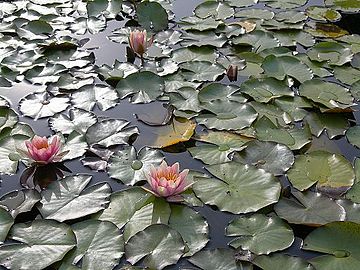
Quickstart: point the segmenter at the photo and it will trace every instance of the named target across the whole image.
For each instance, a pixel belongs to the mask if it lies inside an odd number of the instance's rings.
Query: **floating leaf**
[[[350,49],[344,46],[337,42],[330,41],[328,42],[322,42],[318,43],[311,48],[307,53],[307,54],[311,60],[321,62],[326,62],[331,65],[341,66],[345,64],[346,63],[351,61],[353,55]]]
[[[209,172],[223,181],[216,180],[211,178],[198,180],[193,186],[193,189],[195,193],[204,203],[217,206],[222,211],[228,211],[232,213],[246,213],[256,211],[277,201],[279,197],[281,187],[279,182],[270,174],[261,169],[257,169],[254,167],[233,162],[226,163],[208,166],[206,168]]]
[[[69,134],[74,131],[75,131],[81,134],[85,134],[88,128],[97,122],[96,115],[90,112],[75,108],[69,110],[69,116],[63,114],[59,114],[49,119],[49,124],[52,129],[57,132],[61,132],[63,134]]]
[[[0,243],[3,243],[5,240],[10,229],[14,223],[14,219],[7,210],[2,207],[0,207]],[[1,248],[0,250],[0,255],[1,253]]]
[[[155,2],[151,2],[145,1],[147,2],[142,2],[136,5],[136,12],[138,19],[139,24],[143,27],[149,31],[154,31],[158,32],[162,30],[165,30],[168,26],[168,17],[165,9],[159,3]]]
[[[291,56],[283,56],[277,57],[273,55],[267,56],[262,64],[262,67],[267,75],[275,78],[279,80],[284,80],[288,76],[292,77],[302,83],[313,78],[312,72],[306,65],[296,58]]]
[[[81,260],[81,269],[96,269],[111,270],[119,263],[120,259],[124,253],[124,241],[117,228],[112,222],[94,220],[90,219],[70,225],[76,237],[77,241],[76,249],[67,254],[60,269],[69,269],[66,267],[77,265]]]
[[[255,101],[262,102],[266,103],[273,99],[278,98],[284,96],[294,96],[294,93],[290,89],[284,82],[271,78],[266,78],[262,79],[254,79],[248,80],[241,84],[240,88],[242,92],[251,96]]]
[[[266,49],[277,47],[280,45],[278,40],[275,39],[272,34],[263,31],[257,30],[252,32],[245,35],[243,35],[232,40],[232,43],[236,45],[249,45],[253,47],[253,51],[257,53],[262,51]]]
[[[319,79],[312,79],[301,84],[299,91],[300,95],[312,100],[325,106],[330,109],[345,109],[353,105],[353,98],[349,90],[337,84],[323,81]]]
[[[128,242],[125,247],[126,256],[128,261],[133,265],[144,257],[144,264],[148,267],[158,269],[162,269],[167,266],[176,263],[184,253],[185,247],[184,242],[179,233],[167,226],[162,224],[154,224],[137,233]],[[160,256],[157,254],[166,254],[166,256]]]
[[[285,173],[291,167],[294,162],[294,156],[291,150],[289,150],[286,146],[270,142],[264,142],[255,140],[248,143],[246,148],[240,152],[234,154],[232,160],[238,162],[255,166],[262,169],[275,175],[281,175]]]
[[[208,222],[198,213],[191,209],[191,208],[178,205],[171,205],[171,213],[169,221],[169,226],[173,229],[180,233],[189,250],[183,256],[191,256],[202,249],[207,244],[209,240],[208,236],[209,232]]]
[[[200,47],[190,47],[180,48],[176,50],[174,50],[172,56],[172,60],[178,63],[182,63],[192,61],[207,61],[211,63],[215,61],[217,56],[214,50],[214,49],[204,46]]]
[[[318,6],[311,6],[306,9],[306,14],[312,19],[322,21],[326,21],[335,22],[341,19],[341,15],[338,11],[324,7]]]
[[[116,89],[119,94],[121,99],[122,99],[130,95],[134,94],[130,100],[134,103],[148,103],[153,101],[161,95],[162,95],[162,91],[164,87],[164,80],[157,75],[149,71],[142,71],[144,72],[135,73],[131,74],[124,79],[121,79],[116,86]]]
[[[134,185],[136,182],[147,179],[145,174],[149,172],[151,166],[158,166],[164,158],[162,154],[157,150],[151,149],[147,147],[143,148],[137,153],[133,146],[124,146],[122,149],[112,155],[109,160],[108,168],[108,172],[111,177],[119,180],[127,185]]]
[[[355,68],[343,66],[337,66],[332,70],[334,70],[334,74],[335,78],[345,84],[351,85],[358,81],[360,76],[360,70],[359,70]]]
[[[118,101],[118,97],[117,92],[113,89],[107,86],[103,85],[85,85],[72,94],[71,99],[73,105],[77,108],[83,109],[89,111],[93,109],[96,103],[100,110],[104,111],[116,105]]]
[[[345,12],[358,12],[360,9],[360,4],[358,1],[350,0],[325,0],[325,5],[328,6],[329,6],[337,10]]]
[[[198,96],[200,103],[204,103],[218,99],[222,99],[225,97],[231,100],[242,102],[246,102],[248,100],[244,97],[242,97],[242,100],[237,100],[241,98],[234,94],[239,91],[238,87],[234,85],[226,85],[218,83],[211,83],[203,87],[199,92]]]
[[[139,134],[137,127],[127,127],[129,122],[119,119],[106,119],[101,121],[100,121],[93,125],[87,130],[86,135],[86,140],[90,145],[95,144],[101,145],[107,147],[114,145],[121,144],[127,144],[130,137],[134,134]]]
[[[110,205],[98,216],[98,220],[109,221],[113,223],[120,229],[130,220],[135,213],[137,211],[149,203],[149,198],[153,196],[148,192],[139,187],[135,187],[123,190],[112,193],[110,197]]]
[[[354,168],[356,177],[355,182],[354,184],[346,194],[346,198],[354,202],[355,203],[360,203],[360,186],[359,182],[360,178],[360,159],[358,158],[356,158],[354,164]]]
[[[293,189],[292,193],[295,198],[287,198],[283,197],[275,206],[274,209],[278,216],[283,219],[287,220],[289,223],[300,224],[311,226],[318,226],[334,221],[340,221],[345,220],[345,216],[346,214],[344,208],[339,205],[332,199],[319,193],[308,191],[302,193]]]
[[[9,238],[20,242],[3,245],[0,248],[0,265],[1,265],[9,269],[43,269],[60,260],[64,257],[64,255],[76,245],[76,238],[69,225],[51,220],[36,220],[29,224],[19,223],[13,226],[9,234]]]
[[[30,211],[37,202],[40,201],[41,197],[39,193],[36,190],[32,189],[23,189],[25,190],[14,191],[7,194],[1,197],[0,201],[0,205],[1,205],[7,208],[12,217],[15,218],[18,214]]]
[[[246,267],[245,264],[235,259],[236,255],[234,250],[226,249],[222,249],[218,248],[218,249],[207,250],[201,251],[197,253],[188,260],[195,265],[204,270],[249,270],[253,267]]]
[[[292,1],[284,0],[261,0],[261,2],[265,2],[266,5],[273,8],[288,9],[296,8],[305,5],[307,2],[307,0],[290,0]]]
[[[20,100],[19,104],[20,110],[25,116],[28,116],[36,119],[41,118],[52,116],[57,113],[64,111],[69,105],[69,97],[53,97],[49,96],[46,92],[43,93],[36,93],[30,94]]]
[[[185,78],[191,81],[214,81],[221,75],[225,73],[225,70],[221,65],[207,62],[208,61],[193,61],[189,62],[186,62],[179,65],[181,69],[187,71],[187,72],[183,74]]]
[[[344,135],[349,126],[349,122],[343,115],[339,114],[322,113],[310,112],[305,118],[305,120],[309,125],[311,132],[314,136],[319,137],[325,129],[329,138],[332,139],[339,135]]]
[[[38,208],[41,214],[44,218],[57,220],[61,222],[67,220],[79,218],[91,214],[95,213],[105,208],[111,191],[110,186],[106,183],[94,185],[84,190],[90,181],[92,176],[84,175],[78,175],[76,176],[69,176],[59,181],[52,182],[41,194],[42,198],[40,202],[42,204]]]
[[[250,126],[253,121],[257,118],[257,114],[253,108],[249,105],[227,100],[213,100],[204,104],[202,107],[214,114],[206,113],[202,114],[198,117],[196,119],[199,124],[203,124],[209,128],[215,128],[219,130],[239,130],[244,128]]]
[[[288,171],[288,178],[294,187],[302,191],[309,188],[314,184],[317,183],[317,189],[329,193],[342,194],[353,185],[355,177],[354,171],[351,165],[343,156],[323,151],[316,151],[303,155],[297,156],[294,166]]]
[[[314,268],[307,261],[300,257],[291,256],[282,254],[272,254],[268,256],[263,255],[256,257],[253,262],[253,263],[259,267],[260,267],[265,270],[291,269],[294,270],[314,270]]]
[[[214,18],[218,20],[223,20],[233,16],[234,12],[233,8],[232,8],[226,3],[219,3],[216,1],[208,1],[200,4],[196,7],[194,11],[195,15],[201,18],[213,17]]]
[[[325,225],[313,231],[305,238],[304,242],[303,249],[325,253],[325,255],[318,256],[310,260],[310,262],[317,270],[340,270],[338,269],[357,270],[360,266],[360,252],[358,243],[360,239],[360,225],[352,222],[334,222]]]
[[[184,118],[174,118],[172,122],[164,126],[154,127],[150,130],[150,134],[153,134],[153,136],[149,136],[145,140],[145,145],[155,148],[162,148],[176,144],[180,142],[185,142],[189,140],[193,134],[196,126],[195,122],[188,120]]]
[[[241,18],[245,18],[260,19],[269,20],[273,18],[274,16],[274,12],[271,11],[266,9],[249,9],[251,8],[247,9],[240,10],[235,13],[235,17]]]
[[[249,217],[240,217],[233,220],[228,226],[226,230],[226,236],[236,236],[236,238],[230,242],[230,246],[237,248],[241,247],[244,250],[249,250],[257,255],[266,254],[276,251],[285,249],[293,243],[294,239],[294,235],[292,229],[278,217],[274,216],[269,217],[262,214],[255,214]]]

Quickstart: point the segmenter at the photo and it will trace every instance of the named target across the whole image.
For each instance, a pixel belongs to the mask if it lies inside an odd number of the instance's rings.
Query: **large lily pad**
[[[191,257],[189,261],[193,264],[204,270],[249,270],[253,268],[245,265],[247,263],[242,263],[235,258],[236,256],[235,251],[228,249],[214,249],[212,250],[205,250],[198,253]]]
[[[126,256],[128,261],[133,264],[144,258],[144,264],[148,267],[158,269],[162,269],[168,265],[175,264],[184,253],[185,249],[185,244],[180,234],[166,225],[162,224],[154,224],[139,232],[131,238],[125,247]]]
[[[157,32],[166,29],[168,25],[168,17],[166,11],[162,6],[162,5],[156,2],[143,2],[138,4],[137,4],[136,8],[139,24],[145,28],[149,31],[155,31]]]
[[[66,255],[60,268],[60,270],[68,269],[68,267],[74,266],[81,262],[81,269],[96,269],[111,270],[119,263],[120,259],[124,253],[124,242],[122,237],[119,233],[119,229],[111,222],[94,220],[90,219],[72,225],[71,227],[76,237],[77,241],[76,248]]]
[[[312,232],[305,238],[304,242],[303,249],[325,253],[325,255],[318,256],[310,260],[310,262],[317,270],[355,270],[360,268],[360,251],[358,243],[360,239],[360,225],[352,222],[334,222],[325,225]]]
[[[353,105],[353,98],[349,90],[349,89],[343,87],[337,84],[323,81],[319,79],[314,79],[307,81],[302,84],[299,89],[300,95],[312,100],[317,103],[319,103],[325,106],[330,109],[345,109]]]
[[[108,172],[111,177],[119,180],[127,185],[133,185],[137,182],[142,180],[146,180],[145,174],[149,172],[151,166],[158,166],[164,158],[162,154],[157,150],[151,149],[146,147],[141,149],[137,154],[133,146],[124,146],[122,149],[112,155],[109,160],[108,168]]]
[[[122,99],[132,94],[131,101],[134,103],[148,103],[155,100],[157,98],[162,95],[162,91],[164,87],[164,80],[159,76],[149,71],[142,71],[144,72],[134,73],[119,81],[116,86],[116,89],[119,94],[120,98]]]
[[[106,147],[119,144],[127,144],[129,139],[133,134],[139,134],[137,127],[127,127],[129,122],[119,119],[106,119],[101,121],[100,121],[93,125],[87,130],[86,135],[86,140],[90,145],[95,144],[101,145]]]
[[[8,237],[21,243],[15,243],[3,245],[0,248],[0,265],[1,265],[9,269],[43,269],[52,264],[62,259],[66,253],[76,245],[76,238],[69,225],[51,220],[36,220],[29,224],[19,223],[13,226]]]
[[[275,206],[274,208],[278,216],[288,221],[289,223],[302,224],[310,226],[318,226],[334,221],[341,221],[345,220],[346,213],[344,208],[338,204],[333,200],[322,194],[309,191],[302,193],[293,189],[292,193],[295,198],[287,198],[283,197]]]
[[[275,177],[261,169],[257,169],[254,167],[233,162],[207,166],[206,169],[216,177],[223,181],[216,180],[212,178],[206,179],[200,179],[194,184],[193,189],[195,193],[204,203],[217,206],[220,210],[235,213],[246,213],[256,211],[270,204],[277,202],[280,194],[280,184],[275,178]]]
[[[0,208],[0,243],[3,243],[5,240],[10,229],[14,223],[14,219],[12,216],[5,208],[1,207]]]
[[[256,265],[260,267],[264,270],[275,270],[282,269],[303,270],[314,270],[313,266],[306,261],[300,257],[291,256],[282,254],[271,254],[273,255],[266,256],[264,255],[256,257],[253,262]]]
[[[341,66],[346,63],[351,61],[353,55],[350,49],[337,42],[334,42],[331,41],[327,42],[322,42],[315,45],[307,52],[307,54],[311,60],[321,62],[326,62],[331,65]]]
[[[1,197],[0,201],[0,205],[4,206],[9,212],[12,216],[14,219],[18,214],[26,212],[31,210],[36,203],[41,200],[41,196],[40,195],[36,190],[32,189],[24,189],[22,190],[14,191],[7,194]]]
[[[41,214],[44,218],[57,220],[61,222],[67,220],[79,218],[91,214],[95,213],[105,208],[108,202],[108,198],[111,192],[110,186],[106,183],[94,185],[84,190],[90,181],[92,176],[84,175],[78,175],[76,176],[70,176],[66,177],[60,181],[56,181],[51,183],[46,190],[41,193],[42,198],[40,202],[42,204],[38,208]]]
[[[293,167],[288,172],[288,177],[293,186],[301,191],[307,189],[317,182],[317,189],[330,194],[341,194],[348,190],[353,185],[355,177],[355,174],[351,164],[342,156],[338,154],[334,154],[323,151],[317,151],[298,156]]]
[[[302,83],[313,78],[313,73],[306,65],[296,58],[292,56],[282,56],[278,57],[273,55],[268,55],[265,59],[262,65],[262,67],[267,75],[275,78],[279,80],[284,80],[286,76],[292,77]]]
[[[282,250],[290,246],[294,240],[293,230],[284,222],[276,216],[266,216],[262,214],[255,214],[249,217],[240,217],[233,220],[226,229],[226,236],[236,236],[236,238],[230,242],[230,246],[237,248],[241,247],[244,250],[249,250],[257,255],[268,254],[275,251]]]
[[[240,152],[234,154],[232,160],[238,162],[255,166],[262,169],[275,175],[281,175],[285,173],[291,167],[294,162],[294,156],[291,150],[289,150],[286,146],[270,142],[264,142],[255,140],[247,144],[246,148]]]

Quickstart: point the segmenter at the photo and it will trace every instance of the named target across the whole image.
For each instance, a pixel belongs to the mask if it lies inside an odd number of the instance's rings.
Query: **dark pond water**
[[[148,104],[132,104],[126,100],[122,100],[119,105],[106,111],[102,111],[95,109],[94,113],[105,116],[124,119],[130,122],[132,126],[136,126],[140,129],[140,134],[133,144],[137,149],[143,147],[151,133],[151,127],[136,119],[136,115],[149,115],[161,117],[166,111],[161,102],[156,102]],[[126,61],[126,45],[115,43],[111,41],[107,38],[114,29],[124,26],[125,21],[112,20],[108,22],[106,30],[95,35],[87,34],[76,38],[88,38],[89,40],[82,49],[90,49],[94,52],[96,59],[96,63],[99,67],[104,64],[112,65],[115,59],[122,61]],[[196,208],[206,219],[210,226],[210,241],[207,247],[211,248],[226,247],[231,238],[224,236],[225,228],[235,215],[218,211],[208,206]],[[324,134],[319,141],[319,148],[326,149],[343,154],[348,160],[353,161],[355,157],[360,157],[360,150],[354,147],[348,143],[345,136],[331,141]],[[73,173],[87,173],[93,176],[91,184],[107,181],[114,191],[122,189],[124,185],[110,178],[106,172],[95,172],[87,167],[83,166],[80,159],[64,163]],[[26,82],[21,82],[14,85],[10,88],[0,88],[0,94],[10,100],[12,107],[21,115],[18,109],[18,103],[21,98],[28,94],[42,89],[42,87],[30,84]],[[169,163],[180,162],[182,167],[200,171],[204,171],[203,163],[192,158],[188,151],[172,152],[170,148],[169,151],[162,151]],[[301,226],[293,226],[298,237],[292,246],[282,253],[301,256],[307,259],[316,255],[316,253],[301,251],[301,238],[309,232],[309,229]],[[203,0],[178,0],[174,2],[173,10],[177,19],[191,15],[193,9]],[[47,136],[51,134],[47,120],[39,120],[35,121],[31,118],[20,116],[19,121],[27,123],[32,127],[35,133],[43,136]],[[5,175],[1,176],[1,184],[0,195],[22,188],[19,182],[19,174],[11,176]],[[360,33],[360,15],[350,15],[346,14],[337,24],[352,33]],[[165,269],[191,269],[191,265],[185,260],[181,260],[176,266],[168,267]],[[303,10],[308,6],[317,5],[322,6],[325,4],[320,0],[314,0],[309,2],[299,9]],[[360,123],[360,116],[359,112],[354,112],[354,120],[353,124]],[[19,173],[25,169],[24,165],[19,165]],[[223,78],[221,83],[230,83],[227,79]],[[263,7],[262,3],[253,7]],[[25,219],[28,217],[20,216],[19,219]]]

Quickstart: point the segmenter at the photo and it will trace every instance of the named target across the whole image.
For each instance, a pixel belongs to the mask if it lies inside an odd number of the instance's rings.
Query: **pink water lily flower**
[[[146,30],[141,31],[137,30],[135,30],[130,32],[129,40],[130,46],[134,53],[135,53],[142,58],[143,55],[152,44],[153,40],[153,37],[149,38],[148,39]]]
[[[53,162],[59,162],[68,151],[60,152],[62,145],[60,137],[56,135],[51,138],[42,137],[35,135],[31,140],[24,142],[27,148],[27,152],[25,151],[26,156],[36,163],[41,164],[47,164]]]
[[[190,170],[186,169],[179,173],[179,163],[176,163],[169,167],[166,161],[162,161],[159,167],[155,168],[153,165],[150,170],[146,175],[148,183],[150,184],[151,190],[148,190],[153,194],[158,197],[166,197],[164,198],[174,197],[178,195],[184,191],[192,185],[188,182],[186,178]]]

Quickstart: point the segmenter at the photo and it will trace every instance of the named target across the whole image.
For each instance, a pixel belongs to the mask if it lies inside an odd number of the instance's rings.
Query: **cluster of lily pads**
[[[360,2],[351,0],[325,0],[324,6],[316,6],[304,0],[249,0],[199,1],[191,16],[177,19],[172,10],[175,0],[132,1],[114,0],[31,0],[0,3],[0,88],[10,89],[30,83],[38,89],[27,94],[16,105],[5,96],[0,97],[0,172],[21,183],[26,188],[1,196],[0,204],[0,265],[8,269],[162,269],[172,264],[178,269],[233,270],[237,269],[360,270],[360,159],[348,160],[333,146],[338,138],[345,137],[352,146],[360,147],[360,130],[354,119],[353,111],[360,96],[360,37],[336,25],[343,14],[360,12]],[[204,164],[205,171],[189,170],[186,181],[192,185],[174,202],[164,193],[144,186],[152,168],[157,168],[172,151],[184,151]],[[97,65],[96,50],[87,47],[88,37],[105,31],[109,23],[122,26],[115,28],[107,38],[112,42],[126,45],[126,62],[116,59],[123,51],[113,52],[114,64]],[[127,101],[133,104],[157,104],[160,110],[137,116],[145,131],[115,112]],[[89,185],[93,176],[69,171],[66,165],[69,160],[77,160],[94,172],[105,171],[109,177],[105,182]],[[55,137],[52,142],[36,136],[28,120],[48,120],[48,125]],[[210,207],[222,218],[230,213],[233,218],[227,226],[219,228],[216,222],[208,222],[202,211]],[[231,238],[226,248],[213,243],[209,236],[213,229],[216,235]],[[120,181],[124,188],[112,192],[111,181]],[[303,255],[295,256],[291,250],[299,243]],[[26,167],[22,172],[17,169],[20,162]],[[141,138],[141,145],[135,143]]]

